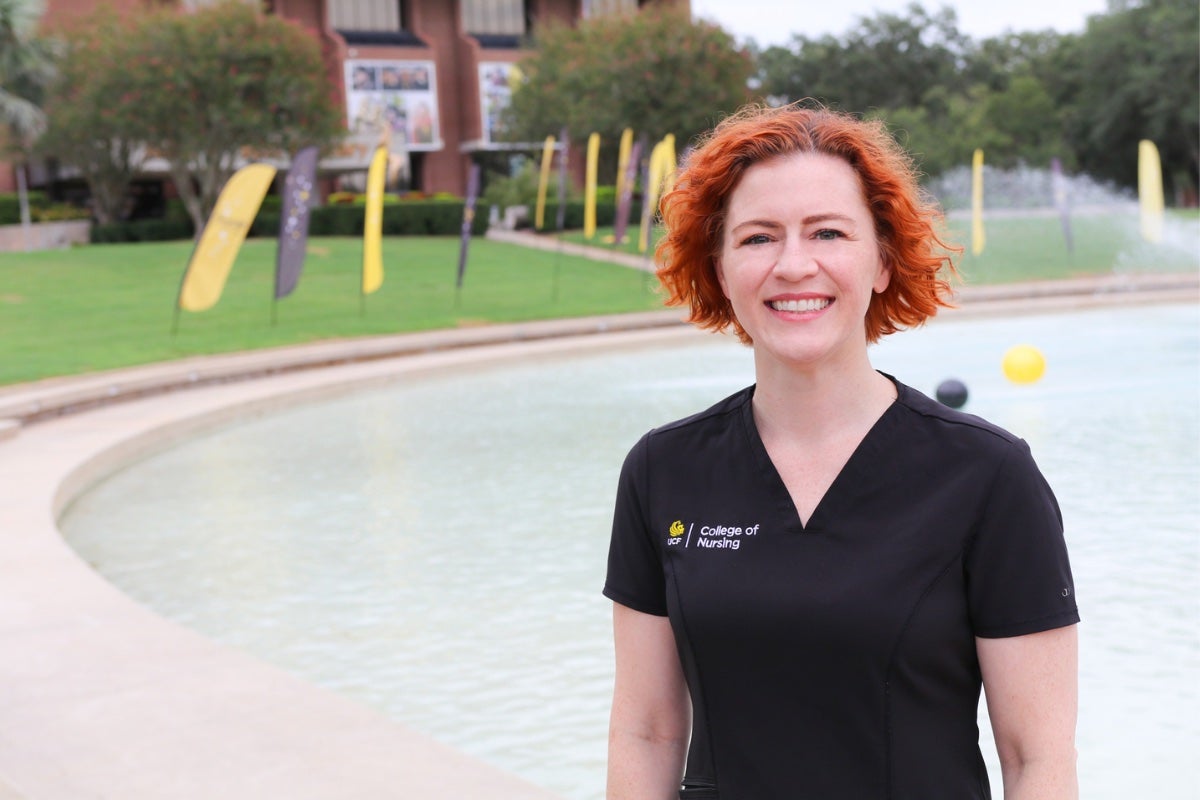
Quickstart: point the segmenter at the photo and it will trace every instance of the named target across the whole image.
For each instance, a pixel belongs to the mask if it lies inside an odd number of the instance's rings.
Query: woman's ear
[[[879,264],[878,271],[872,286],[875,293],[879,294],[886,290],[890,283],[891,275],[892,271],[889,260],[881,253],[879,257]]]
[[[713,260],[714,271],[722,292],[727,299],[729,299],[729,293],[720,256],[715,256]]]

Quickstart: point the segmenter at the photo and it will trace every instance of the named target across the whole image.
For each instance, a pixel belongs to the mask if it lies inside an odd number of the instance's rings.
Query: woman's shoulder
[[[650,438],[686,432],[693,429],[715,424],[721,424],[737,417],[753,398],[754,386],[748,386],[732,394],[703,410],[688,416],[663,424],[652,429],[646,434],[646,438]]]
[[[1022,442],[1021,438],[1007,430],[979,416],[951,408],[913,388],[893,379],[897,386],[898,396],[897,402],[911,417],[914,424],[935,430],[937,436],[952,439],[967,439],[982,445],[991,445],[1000,451],[1006,451],[1013,445],[1018,445]]]

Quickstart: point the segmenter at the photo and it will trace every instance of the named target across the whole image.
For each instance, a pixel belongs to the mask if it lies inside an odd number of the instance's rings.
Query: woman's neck
[[[756,386],[753,404],[756,421],[763,436],[782,436],[792,441],[820,441],[871,427],[897,397],[896,385],[872,368],[864,353],[860,363],[835,369],[800,370],[786,365],[756,363]]]

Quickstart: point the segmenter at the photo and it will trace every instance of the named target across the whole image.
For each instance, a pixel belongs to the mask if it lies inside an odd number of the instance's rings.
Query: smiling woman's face
[[[728,199],[717,274],[737,319],[755,343],[756,355],[807,369],[839,364],[862,357],[866,350],[865,316],[873,293],[885,290],[890,276],[881,256],[874,223],[855,170],[844,160],[820,153],[795,153],[750,166]]]

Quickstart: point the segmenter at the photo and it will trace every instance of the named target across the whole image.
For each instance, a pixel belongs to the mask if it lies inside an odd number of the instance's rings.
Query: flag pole
[[[564,126],[561,131],[560,136],[561,145],[559,155],[558,203],[556,217],[556,232],[557,244],[556,248],[552,289],[552,301],[557,302],[559,298],[559,286],[563,245],[562,235],[565,227],[566,193],[566,182],[569,150],[568,129]]]

